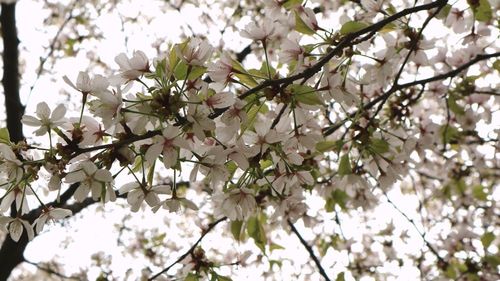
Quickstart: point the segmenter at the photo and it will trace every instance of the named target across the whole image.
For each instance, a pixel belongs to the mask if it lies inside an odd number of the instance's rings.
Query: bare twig
[[[33,83],[30,88],[30,95],[35,87],[42,74],[44,67],[45,64],[52,55],[55,50],[57,41],[58,41],[59,37],[66,26],[71,20],[75,18],[73,11],[78,1],[79,0],[74,0],[69,7],[69,14],[64,21],[60,26],[52,40],[50,44],[48,49],[49,51],[46,56],[40,58],[40,61],[37,72],[37,75],[34,82]]]
[[[308,245],[308,244],[294,225],[290,220],[287,220],[287,222],[290,227],[292,231],[299,239],[302,245],[305,247],[311,258],[313,260],[317,267],[321,276],[327,281],[331,280],[326,273],[322,265],[311,246]]]
[[[62,274],[48,267],[46,267],[42,266],[37,263],[30,261],[29,261],[25,259],[25,262],[34,266],[40,270],[44,271],[48,273],[59,277],[64,279],[73,280],[79,280],[81,279],[77,277],[67,276]]]
[[[155,279],[161,275],[167,272],[175,265],[182,261],[184,259],[194,251],[198,245],[203,239],[211,230],[215,228],[215,226],[224,221],[228,218],[224,217],[223,217],[214,222],[210,223],[207,228],[203,230],[201,235],[195,243],[182,255],[174,262],[165,268],[148,279],[148,281],[154,280]]]

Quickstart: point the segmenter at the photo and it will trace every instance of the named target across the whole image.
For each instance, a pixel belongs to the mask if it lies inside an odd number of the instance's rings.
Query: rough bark
[[[12,142],[17,142],[24,139],[21,122],[21,118],[24,112],[24,108],[20,101],[19,92],[20,85],[19,78],[19,60],[18,46],[19,42],[17,34],[15,12],[15,3],[10,4],[2,4],[1,9],[0,20],[3,44],[4,48],[2,56],[3,62],[3,76],[2,81],[5,98],[5,102],[7,125]],[[7,235],[0,249],[0,280],[7,280],[14,268],[24,260],[23,254],[28,242],[27,236],[24,234],[18,243],[15,242]]]
[[[21,103],[19,95],[20,82],[19,81],[19,63],[18,59],[19,55],[18,48],[19,40],[17,34],[15,14],[15,3],[11,4],[2,4],[1,7],[0,23],[4,48],[2,56],[3,60],[3,76],[2,81],[4,90],[7,121],[7,127],[10,133],[11,141],[16,142],[24,139],[22,128],[21,118],[24,113],[24,107]]]

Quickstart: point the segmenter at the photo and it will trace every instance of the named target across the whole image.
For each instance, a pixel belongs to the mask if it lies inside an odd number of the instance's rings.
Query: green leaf
[[[185,281],[197,281],[199,280],[198,276],[192,273],[189,273],[184,280]]]
[[[288,87],[288,89],[292,92],[295,99],[296,100],[304,104],[311,105],[321,105],[323,104],[316,90],[312,87],[305,85],[293,84]]]
[[[449,107],[452,112],[458,115],[464,115],[465,113],[465,111],[462,106],[458,105],[457,102],[457,97],[454,95],[450,95],[447,101]]]
[[[482,201],[486,201],[487,200],[487,196],[488,194],[484,191],[484,187],[481,185],[477,185],[473,187],[472,192],[473,197],[477,199]]]
[[[285,249],[284,247],[280,245],[275,243],[271,243],[269,248],[270,250],[271,251],[276,250],[280,250]]]
[[[270,167],[275,163],[271,160],[260,160],[259,162],[260,168],[261,170],[265,170],[266,168]]]
[[[500,72],[500,59],[497,59],[493,64],[493,68],[499,72]]]
[[[342,209],[346,209],[346,205],[347,199],[350,197],[345,192],[339,189],[335,189],[331,194],[331,197],[328,198],[325,205],[325,210],[328,212],[333,212],[335,209],[335,205],[339,205]]]
[[[340,30],[340,34],[345,35],[347,34],[356,32],[365,28],[369,25],[367,24],[362,22],[356,21],[350,21],[343,24]]]
[[[443,139],[444,143],[450,143],[458,141],[460,136],[460,133],[456,127],[443,125],[440,130],[440,134]]]
[[[259,105],[253,105],[247,112],[247,120],[241,124],[241,129],[240,136],[248,129],[253,127],[253,125],[259,112],[264,114],[268,111],[268,107],[263,103]]]
[[[272,270],[274,265],[277,265],[279,269],[280,267],[281,269],[282,264],[282,261],[278,260],[269,260],[268,263],[269,261],[269,266],[270,270]]]
[[[324,153],[324,152],[336,150],[338,147],[338,141],[321,141],[316,144],[316,150],[319,152]]]
[[[349,154],[345,154],[341,157],[338,169],[338,174],[341,176],[347,175],[352,173],[352,169],[349,157]]]
[[[283,7],[287,10],[288,10],[294,7],[302,4],[302,0],[288,0],[281,3],[282,7]]]
[[[189,80],[194,80],[200,77],[204,74],[206,73],[207,68],[202,66],[193,66],[189,74],[188,79]]]
[[[335,280],[338,281],[345,281],[345,275],[344,277],[345,273],[343,272],[342,272],[338,274]]]
[[[150,187],[151,185],[152,187],[153,181],[153,180],[155,173],[154,174],[155,170],[155,163],[153,163],[153,165],[149,168],[147,176],[147,181]]]
[[[238,78],[239,82],[251,88],[257,86],[258,84],[256,80],[250,75],[248,73],[244,68],[238,61],[234,60],[232,60],[232,66],[235,71],[234,72],[234,76]]]
[[[233,175],[237,168],[237,166],[234,161],[230,161],[225,164],[225,165],[230,175]]]
[[[446,4],[440,11],[436,16],[437,19],[445,20],[447,17],[450,11],[452,6],[450,4]]]
[[[335,189],[332,193],[332,197],[335,201],[342,209],[346,209],[346,202],[349,197],[346,192],[343,191],[339,189]]]
[[[0,128],[0,142],[3,143],[11,145],[9,144],[11,144],[9,131],[8,130],[7,128]]]
[[[370,147],[372,151],[378,154],[383,154],[389,151],[389,143],[383,139],[373,138],[370,141]]]
[[[397,29],[397,25],[395,23],[391,22],[387,24],[378,32],[385,33],[390,32],[395,30]]]
[[[495,268],[500,265],[500,257],[496,255],[489,255],[484,257],[484,260],[488,263],[494,268]]]
[[[265,245],[267,241],[266,235],[261,222],[257,217],[251,217],[247,222],[247,234],[251,237],[252,237],[256,245],[256,246],[260,248],[262,252],[265,252]]]
[[[243,221],[241,221],[235,220],[237,221],[232,221],[230,226],[231,230],[231,232],[233,236],[237,241],[241,241]]]
[[[295,30],[299,32],[307,35],[311,35],[315,34],[315,31],[310,28],[302,19],[299,15],[297,11],[294,12],[295,16]]]
[[[472,9],[476,20],[482,22],[486,22],[492,19],[492,9],[490,4],[488,0],[469,0],[466,2],[468,2],[471,8]]]
[[[496,237],[495,237],[494,233],[490,232],[486,232],[486,233],[482,235],[480,239],[485,249],[489,247]]]

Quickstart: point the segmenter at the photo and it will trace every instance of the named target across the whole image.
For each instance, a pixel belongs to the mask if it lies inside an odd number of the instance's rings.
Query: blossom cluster
[[[69,192],[78,203],[87,200],[110,202],[124,196],[134,213],[146,206],[156,212],[163,209],[173,212],[196,212],[199,208],[178,185],[177,176],[203,185],[204,195],[211,204],[214,217],[226,217],[232,222],[245,223],[255,220],[259,213],[266,213],[270,220],[285,224],[307,217],[308,206],[306,198],[312,194],[323,198],[327,212],[342,210],[372,210],[379,204],[383,194],[415,177],[439,178],[434,169],[441,168],[453,175],[444,185],[461,193],[449,191],[442,196],[464,200],[474,199],[491,202],[495,179],[470,176],[498,166],[497,156],[484,160],[474,143],[485,145],[496,140],[483,139],[478,132],[479,119],[491,124],[491,112],[498,107],[498,99],[486,94],[497,86],[494,82],[481,88],[475,84],[482,77],[467,74],[467,63],[475,59],[485,75],[499,75],[479,56],[498,51],[498,44],[474,31],[476,24],[483,35],[490,31],[483,21],[476,23],[455,8],[439,14],[443,27],[458,33],[471,32],[474,38],[464,39],[464,47],[451,52],[441,49],[435,54],[428,51],[438,44],[425,35],[425,26],[375,24],[385,12],[383,2],[370,2],[356,20],[343,16],[339,31],[320,26],[313,9],[299,5],[283,5],[284,1],[268,1],[264,18],[245,27],[240,33],[256,46],[255,55],[262,60],[261,69],[249,69],[227,52],[217,53],[207,40],[195,37],[174,45],[158,58],[150,59],[141,51],[135,51],[130,57],[123,53],[114,59],[120,68],[110,78],[81,71],[76,78],[64,77],[64,81],[82,97],[80,117],[69,117],[63,104],[51,109],[44,101],[38,105],[34,116],[26,114],[21,122],[35,128],[34,135],[48,137],[50,147],[42,148],[22,143],[14,144],[4,137],[0,146],[0,169],[4,193],[0,207],[2,213],[14,208],[18,217],[0,216],[0,224],[6,227],[12,239],[18,241],[25,230],[30,240],[51,219],[60,219],[71,215],[71,210],[53,207],[41,201],[33,185],[41,174],[48,175],[47,188],[53,195]],[[32,210],[27,197],[35,197],[43,208],[35,221],[25,221],[22,216]],[[165,169],[174,173],[174,181],[168,184],[156,182],[152,175]],[[369,37],[376,33],[384,49],[372,52]],[[439,2],[430,10],[439,12],[447,2]],[[430,80],[421,75],[421,69],[434,74]],[[481,186],[472,190],[460,190],[465,185]],[[126,184],[118,183],[121,176],[132,180]],[[316,40],[317,44],[301,43],[305,38]],[[491,193],[487,193],[486,185],[492,185]],[[498,139],[498,128],[491,136]]]

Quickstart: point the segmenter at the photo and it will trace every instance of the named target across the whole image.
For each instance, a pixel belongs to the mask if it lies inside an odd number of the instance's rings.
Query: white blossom
[[[36,113],[36,117],[28,115],[24,115],[22,118],[22,123],[26,125],[36,127],[40,127],[34,133],[38,136],[46,134],[50,129],[55,128],[65,123],[67,121],[63,118],[66,112],[66,108],[63,104],[59,104],[52,113],[46,102],[42,102],[37,105]]]

